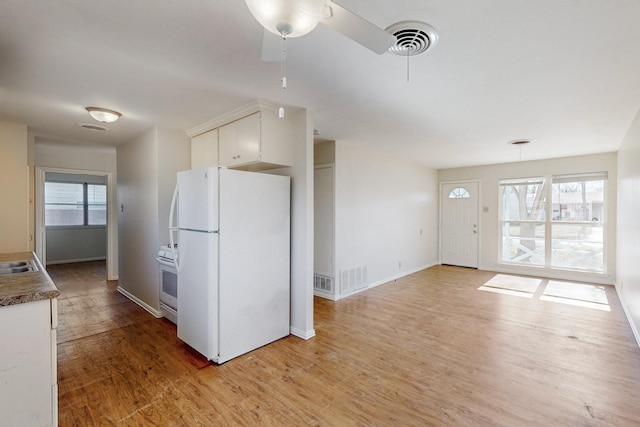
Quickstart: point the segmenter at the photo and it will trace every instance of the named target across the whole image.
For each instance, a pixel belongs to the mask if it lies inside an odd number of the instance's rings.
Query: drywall
[[[319,141],[314,143],[313,149],[314,155],[314,165],[335,163],[335,141]]]
[[[640,111],[639,111],[622,144],[618,153],[618,194],[617,217],[617,272],[616,286],[633,328],[637,340],[640,345],[640,214]]]
[[[190,161],[190,142],[184,131],[163,129],[154,127],[131,141],[117,147],[118,177],[118,198],[119,262],[120,267],[119,290],[153,313],[159,316],[158,267],[155,258],[160,245],[167,244],[169,207],[176,181],[176,171],[189,169]]]
[[[7,252],[21,252],[28,251],[30,247],[29,236],[29,176],[27,146],[27,125],[5,122],[0,122],[0,183],[0,198],[2,205],[0,212],[0,253]]]
[[[107,260],[107,280],[118,280],[118,242],[116,182],[117,178],[117,163],[115,147],[101,145],[85,144],[41,136],[34,136],[34,165],[41,175],[36,174],[35,179],[44,181],[44,173],[65,173],[75,175],[83,175],[87,173],[107,180],[108,192],[107,197],[108,221],[106,238],[107,242],[106,256]],[[40,202],[36,199],[36,209],[40,209]],[[95,241],[96,245],[101,245],[101,242]],[[42,185],[42,182],[36,182],[36,185]],[[54,254],[54,260],[59,258]]]
[[[291,333],[303,339],[308,339],[315,336],[313,309],[313,234],[314,230],[313,193],[313,131],[314,125],[312,112],[305,109],[300,109],[296,111],[287,112],[286,120],[290,121],[294,135],[294,165],[264,172],[269,173],[291,176],[291,317]]]
[[[452,182],[470,180],[480,180],[480,217],[479,232],[480,236],[479,261],[479,268],[485,270],[538,275],[543,275],[560,279],[585,280],[601,283],[613,283],[615,278],[616,238],[616,160],[616,153],[606,153],[593,155],[535,161],[527,161],[494,165],[462,168],[443,169],[438,172],[440,182]],[[607,201],[608,207],[605,232],[607,240],[606,253],[606,274],[567,272],[559,270],[513,266],[507,266],[498,262],[500,236],[498,212],[499,206],[499,194],[498,183],[500,179],[528,177],[547,175],[597,172],[608,171]]]
[[[342,141],[335,141],[335,220],[336,270],[338,274],[338,289],[340,297],[353,292],[352,280],[347,287],[345,274],[365,275],[362,268],[366,266],[366,287],[374,286],[432,265],[437,264],[438,230],[438,194],[437,171],[427,167],[397,159],[391,153],[374,150],[361,145]]]
[[[164,245],[169,244],[169,216],[170,206],[177,180],[177,172],[190,169],[191,158],[190,149],[190,140],[184,131],[161,128],[158,128],[158,159],[157,168],[158,184],[157,188],[158,200],[158,232],[159,244]]]
[[[107,235],[105,226],[87,226],[67,227],[62,226],[47,228],[46,248],[47,258],[47,265],[54,264],[99,260],[104,260],[106,257]]]

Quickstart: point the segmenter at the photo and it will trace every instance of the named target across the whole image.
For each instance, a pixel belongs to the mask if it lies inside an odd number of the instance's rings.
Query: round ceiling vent
[[[389,48],[389,51],[395,54],[403,56],[413,56],[422,53],[435,46],[438,41],[438,36],[434,28],[425,23],[417,21],[402,21],[386,28],[386,31],[396,37],[396,42],[393,46]]]
[[[78,123],[78,127],[79,126],[86,129],[97,131],[105,131],[109,129],[105,127],[100,125],[85,123]]]

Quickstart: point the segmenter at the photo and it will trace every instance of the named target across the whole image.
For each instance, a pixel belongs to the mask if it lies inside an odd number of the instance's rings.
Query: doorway
[[[474,181],[442,183],[440,194],[440,263],[473,268],[478,268],[478,239],[480,231],[478,210],[479,206],[479,182]]]
[[[334,230],[335,226],[334,199],[334,165],[329,163],[324,165],[316,165],[314,171],[314,293],[334,300],[335,296],[334,251]]]
[[[115,234],[117,225],[115,205],[115,188],[111,172],[66,169],[58,168],[36,167],[35,192],[35,215],[36,254],[44,266],[48,265],[47,244],[46,208],[45,189],[48,177],[57,177],[59,181],[62,176],[75,177],[82,181],[81,177],[94,177],[96,181],[106,182],[106,234],[104,243],[106,247],[106,280],[114,280],[118,278]]]

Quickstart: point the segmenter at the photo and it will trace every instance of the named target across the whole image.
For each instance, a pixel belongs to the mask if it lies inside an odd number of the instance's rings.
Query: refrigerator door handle
[[[176,253],[174,239],[174,233],[179,232],[179,228],[173,224],[174,222],[174,213],[177,206],[178,188],[177,184],[174,191],[170,208],[169,219],[169,230],[170,246],[172,251],[173,257],[173,262],[178,272],[180,271],[180,266],[178,258],[178,254]]]

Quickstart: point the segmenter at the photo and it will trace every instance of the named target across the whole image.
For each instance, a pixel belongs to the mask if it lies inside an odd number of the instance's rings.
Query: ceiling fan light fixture
[[[324,0],[245,0],[247,6],[254,17],[264,28],[273,33],[285,37],[300,37],[305,35],[312,31],[318,24],[324,13]]]
[[[105,123],[112,123],[116,121],[120,118],[122,114],[116,111],[97,107],[86,107],[86,109],[91,116],[91,117],[100,122]]]

